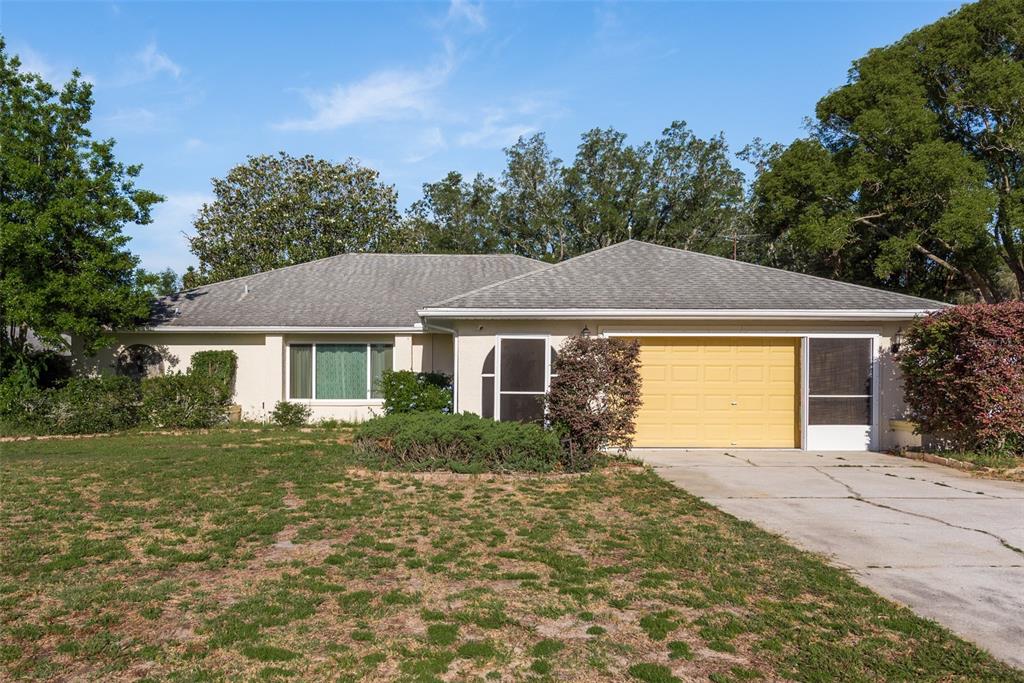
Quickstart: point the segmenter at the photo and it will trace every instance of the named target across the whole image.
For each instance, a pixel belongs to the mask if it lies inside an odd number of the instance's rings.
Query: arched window
[[[494,393],[495,371],[495,348],[492,347],[485,359],[481,373],[482,381],[481,389],[482,393],[482,408],[481,413],[482,417],[493,419],[494,415]]]
[[[164,371],[164,362],[160,353],[152,346],[141,344],[136,344],[127,347],[121,351],[117,358],[117,374],[139,380],[144,378],[162,375]]]

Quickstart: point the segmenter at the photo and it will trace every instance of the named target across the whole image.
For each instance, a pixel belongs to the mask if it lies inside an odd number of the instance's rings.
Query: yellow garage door
[[[641,337],[642,406],[637,417],[637,430],[634,445],[640,447],[744,447],[791,448],[799,446],[799,340],[794,338],[700,337]]]

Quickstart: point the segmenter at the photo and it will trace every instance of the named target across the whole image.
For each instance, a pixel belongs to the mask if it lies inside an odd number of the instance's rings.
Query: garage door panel
[[[799,439],[798,388],[798,340],[791,338],[726,338],[665,337],[641,339],[642,406],[638,415],[635,446],[747,447],[796,447]]]

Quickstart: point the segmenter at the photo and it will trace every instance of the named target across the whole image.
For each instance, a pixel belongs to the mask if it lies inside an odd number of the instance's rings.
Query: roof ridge
[[[639,242],[632,238],[611,244],[589,252],[584,253],[556,263],[547,264],[547,267],[541,268],[471,290],[467,291],[446,299],[426,305],[421,310],[437,307],[455,300],[504,284],[543,272],[547,272],[552,269],[560,267],[570,263],[599,253],[630,242]],[[538,263],[545,263],[539,260]]]
[[[733,263],[737,263],[757,268],[825,282],[833,285],[838,284],[874,292],[878,292],[910,298],[931,303],[937,303],[945,305],[946,303],[910,294],[873,287],[824,277],[751,262],[734,259],[718,255],[684,249],[667,245],[662,245],[641,240],[631,239],[627,241],[675,251],[700,257]]]
[[[532,271],[524,273],[487,285],[463,292],[455,296],[423,306],[421,310],[436,307],[449,302],[493,287],[498,285],[515,281],[541,272],[545,272],[561,264],[544,264],[544,262],[537,261],[545,266]]]
[[[267,275],[271,273],[292,269],[338,258],[352,256],[408,256],[412,257],[423,256],[448,257],[486,257],[491,258],[495,257],[521,259],[535,263],[544,263],[541,261],[517,254],[505,253],[474,254],[464,253],[451,254],[447,253],[437,253],[439,254],[412,252],[345,252],[298,263],[290,264],[267,270],[217,281],[178,291],[160,298],[159,300],[176,296],[202,288],[218,286],[246,279]]]

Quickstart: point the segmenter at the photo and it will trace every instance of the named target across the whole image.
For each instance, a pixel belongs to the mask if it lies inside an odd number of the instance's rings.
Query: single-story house
[[[636,447],[863,449],[889,448],[896,442],[888,421],[903,415],[902,389],[890,351],[891,340],[915,318],[945,305],[934,301],[632,240],[554,264],[508,255],[345,254],[204,286],[163,299],[147,328],[118,334],[119,347],[91,360],[93,367],[108,371],[159,372],[187,368],[194,351],[231,348],[239,356],[235,399],[247,418],[263,419],[280,399],[309,404],[314,418],[367,419],[381,411],[379,380],[385,369],[443,372],[453,376],[455,410],[503,420],[540,418],[539,396],[546,392],[559,346],[568,337],[581,334],[621,336],[640,339],[643,404],[637,419]]]

